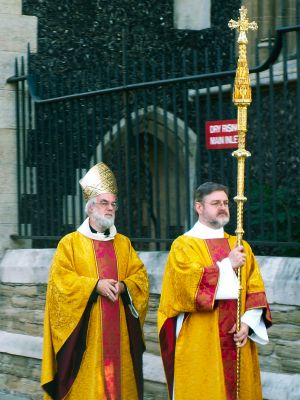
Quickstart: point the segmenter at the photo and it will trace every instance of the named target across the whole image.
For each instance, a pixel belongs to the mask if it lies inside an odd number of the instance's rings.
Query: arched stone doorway
[[[108,160],[112,147],[119,147],[123,168],[128,164],[128,152],[130,152],[131,172],[122,170],[121,175],[117,168],[114,169],[118,182],[121,196],[131,196],[130,191],[133,195],[131,216],[133,220],[133,229],[128,234],[133,237],[166,238],[174,238],[186,230],[190,225],[193,218],[192,201],[194,185],[195,169],[196,135],[194,131],[185,125],[184,121],[173,114],[161,108],[150,105],[146,109],[142,108],[130,114],[130,124],[125,117],[119,121],[105,134],[103,142],[99,144],[96,152],[100,159]],[[135,175],[136,177],[135,165],[138,168],[143,187],[139,189],[136,188]],[[130,172],[131,174],[130,187],[124,190],[124,186]],[[130,150],[126,143],[127,139],[132,143]],[[151,249],[159,248],[152,244]],[[124,210],[123,217],[128,210]],[[135,226],[138,222],[142,226]],[[114,159],[112,164],[117,165]],[[125,207],[129,203],[125,202]]]

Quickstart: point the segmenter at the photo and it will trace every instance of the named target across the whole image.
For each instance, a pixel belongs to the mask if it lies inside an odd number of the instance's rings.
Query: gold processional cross
[[[228,26],[232,29],[237,29],[239,33],[237,42],[239,54],[233,93],[233,101],[237,108],[238,145],[238,149],[232,153],[237,159],[238,164],[237,169],[237,196],[233,197],[237,205],[237,227],[235,232],[237,237],[237,244],[241,245],[244,232],[243,227],[243,207],[247,199],[244,195],[245,165],[245,159],[252,155],[245,149],[247,128],[247,108],[250,104],[252,100],[249,71],[247,59],[247,46],[248,42],[246,34],[249,30],[256,30],[258,26],[255,22],[249,22],[247,16],[247,9],[243,6],[239,9],[240,15],[239,21],[230,20]],[[241,305],[242,283],[241,268],[238,268],[238,275],[239,289],[237,307],[237,331],[240,331]],[[240,347],[237,347],[237,365],[236,400],[240,400]]]

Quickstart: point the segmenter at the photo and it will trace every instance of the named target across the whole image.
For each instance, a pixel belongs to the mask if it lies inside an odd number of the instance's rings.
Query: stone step
[[[25,335],[9,332],[4,331],[0,331],[0,353],[13,355],[41,360],[42,350],[42,337],[40,337]],[[152,354],[146,351],[143,358],[144,366],[144,374],[146,380],[164,383],[165,379],[161,357],[158,355]]]
[[[32,336],[9,332],[0,331],[0,383],[3,382],[1,389],[7,391],[21,393],[20,400],[27,399],[25,393],[30,395],[29,399],[38,400],[42,397],[42,392],[39,381],[42,349],[42,337]],[[145,352],[143,358],[143,362],[145,389],[145,400],[168,400],[167,390],[161,357],[157,355]],[[9,398],[3,396],[3,400],[10,400]],[[0,394],[0,400],[2,400],[1,393]],[[18,400],[18,396],[14,399]]]

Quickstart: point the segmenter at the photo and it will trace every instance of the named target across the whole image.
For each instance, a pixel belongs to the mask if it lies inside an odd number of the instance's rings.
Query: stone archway
[[[159,193],[159,203],[154,200],[153,213],[149,234],[154,238],[157,233],[163,237],[174,237],[186,230],[193,219],[192,201],[194,185],[195,169],[196,135],[194,131],[185,125],[184,121],[173,114],[161,108],[151,105],[144,109],[140,109],[130,114],[130,120],[133,142],[138,134],[141,138],[141,152],[139,156],[147,160],[151,174],[151,197]],[[106,159],[106,153],[114,141],[125,144],[128,126],[126,118],[121,118],[104,136],[103,142],[99,144],[96,152],[101,158]],[[143,224],[146,224],[146,215],[149,204],[142,199],[142,214]],[[156,226],[160,225],[159,234]],[[145,149],[147,139],[147,152]]]

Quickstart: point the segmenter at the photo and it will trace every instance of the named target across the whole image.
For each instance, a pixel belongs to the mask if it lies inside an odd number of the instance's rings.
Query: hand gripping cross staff
[[[234,199],[237,204],[237,227],[235,232],[237,237],[237,244],[241,245],[244,232],[243,227],[243,210],[244,204],[247,199],[244,195],[244,184],[245,162],[245,158],[251,156],[250,152],[245,149],[247,126],[247,108],[250,104],[252,100],[250,83],[249,70],[247,60],[247,47],[248,41],[246,35],[249,29],[256,30],[257,26],[256,22],[249,22],[247,16],[247,10],[243,5],[240,9],[240,17],[238,21],[230,20],[228,26],[232,29],[237,29],[239,33],[238,39],[239,55],[233,94],[233,101],[237,108],[238,143],[238,149],[232,153],[237,159],[238,164],[237,173],[237,195]],[[238,273],[239,291],[237,309],[237,331],[240,331],[241,305],[241,294],[243,289],[241,284],[242,280],[241,273],[241,268],[239,268]],[[240,400],[240,347],[237,347],[237,367],[236,400]]]

